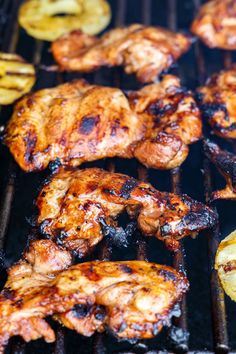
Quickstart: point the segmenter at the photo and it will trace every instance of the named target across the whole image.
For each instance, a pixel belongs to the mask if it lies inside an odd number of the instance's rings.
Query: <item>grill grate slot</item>
[[[219,241],[220,232],[218,225],[216,229],[208,233],[209,263],[211,277],[210,281],[211,287],[212,317],[214,345],[215,352],[224,354],[229,352],[226,313],[223,290],[221,289],[217,275],[213,269],[214,257]],[[7,230],[11,214],[12,205],[14,201],[15,185],[19,175],[19,170],[15,163],[9,157],[6,168],[7,174],[7,182],[2,195],[0,203],[0,247],[4,247],[4,241],[7,236]],[[7,1],[0,2],[1,9],[0,16],[7,16],[7,23],[6,27],[3,20],[0,21],[1,49],[4,51],[15,52],[18,44],[19,36],[19,30],[16,18],[18,7],[21,1],[17,0]],[[129,2],[125,0],[117,0],[111,2],[116,4],[112,14],[116,16],[113,20],[113,26],[121,26],[125,24],[128,13]],[[174,31],[178,28],[178,0],[161,1],[166,7],[167,26]],[[196,43],[194,49],[199,83],[203,83],[207,73],[206,71],[204,54],[200,44]],[[153,4],[152,0],[139,0],[137,3],[141,10],[140,22],[147,25],[152,23],[152,12]],[[66,334],[63,328],[59,326],[57,328],[57,339],[53,349],[53,353],[58,354],[64,354],[71,352],[66,350]],[[204,160],[204,181],[206,202],[208,202],[212,187],[211,167],[208,161]],[[98,334],[94,336],[92,352],[96,354],[108,353],[105,342],[106,334]],[[188,329],[187,320],[187,307],[186,298],[184,298],[181,305],[182,315],[179,319],[174,319],[174,325],[182,329],[183,333],[187,333]],[[181,168],[170,171],[171,190],[175,193],[181,193]],[[119,353],[147,353],[151,354],[164,352],[157,350],[149,350],[148,343],[140,341],[128,351],[119,351]],[[35,40],[34,43],[35,48],[32,62],[38,67],[41,63],[42,56],[47,45],[44,42]],[[149,258],[148,249],[148,242],[143,238],[137,241],[136,257],[141,260]],[[174,352],[203,353],[212,353],[209,351],[205,351],[189,349],[188,337],[186,334],[180,344],[176,344],[174,348]],[[185,271],[184,249],[182,244],[181,250],[173,255],[173,266],[177,269]],[[99,258],[105,260],[111,259],[112,255],[111,245],[105,239],[100,250]],[[122,74],[119,68],[112,71],[114,75],[110,76],[110,82],[118,87],[123,87]],[[14,340],[11,350],[12,353],[22,353],[27,352],[25,345],[21,340]],[[137,172],[138,178],[145,181],[149,180],[148,176],[149,172],[145,167],[137,164]],[[232,56],[230,52],[224,52],[222,55],[223,62],[225,67],[229,67],[232,62]],[[110,171],[115,171],[119,167],[114,160],[108,160],[105,167]],[[99,72],[89,76],[89,81],[99,83],[100,79],[100,73]],[[64,81],[67,76],[58,73],[56,77],[56,82],[50,82],[53,84],[58,84]],[[201,0],[193,0],[195,11],[200,7]],[[236,143],[234,149],[236,152]],[[118,353],[118,349],[114,352]]]

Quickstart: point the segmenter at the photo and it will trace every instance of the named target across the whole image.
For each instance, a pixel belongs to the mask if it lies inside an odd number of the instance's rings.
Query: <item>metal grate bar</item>
[[[7,184],[4,191],[0,205],[0,248],[3,249],[11,211],[11,207],[13,200],[15,187],[16,167],[11,159],[8,164],[7,175]],[[18,10],[17,1],[14,1],[11,8],[9,10],[11,14],[11,20],[8,21],[8,24],[5,29],[6,36],[4,36],[2,45],[1,50],[8,52],[14,52],[16,48],[18,36],[18,26],[14,26],[14,33],[12,27],[15,22],[14,19]],[[7,4],[9,4],[9,1],[4,3],[4,8],[3,6],[2,11],[7,10]],[[2,16],[6,16],[6,13],[2,12]],[[9,33],[13,35],[9,38]]]
[[[182,330],[181,343],[175,343],[175,347],[176,351],[183,352],[188,352],[188,340],[189,336],[188,336],[187,313],[187,309],[186,296],[184,296],[182,302],[180,303],[181,315],[179,318],[175,318],[173,322],[176,326]],[[171,30],[176,31],[177,27],[177,5],[176,0],[168,0],[167,16],[167,20],[168,26]],[[177,194],[181,193],[181,168],[176,168],[171,171],[171,189],[173,193]],[[182,242],[180,242],[180,246],[179,250],[174,253],[173,258],[173,265],[176,270],[181,271],[185,273],[184,252]]]
[[[211,296],[212,318],[213,323],[213,327],[214,349],[216,353],[229,353],[227,325],[224,297],[224,293],[222,289],[216,272],[214,269],[214,263],[215,255],[219,242],[219,225],[217,225],[213,231],[208,233],[208,248],[210,273]],[[209,162],[206,158],[204,161],[204,181],[206,202],[210,201],[211,192],[212,188],[211,171]],[[199,80],[200,85],[204,82],[206,74],[205,67],[204,57],[199,43],[196,43],[196,58],[198,66]],[[228,52],[225,52],[224,57],[224,63],[227,68],[231,60]],[[198,10],[201,4],[201,0],[193,0],[196,12]]]
[[[123,26],[125,22],[126,6],[126,1],[124,0],[117,0],[116,10],[115,27]],[[96,333],[94,336],[93,354],[104,354],[106,353],[106,349],[104,343],[104,334],[102,333]],[[99,259],[104,261],[108,261],[111,259],[112,247],[110,244],[109,240],[104,239],[101,249]],[[111,172],[115,172],[115,165],[114,161],[110,160],[107,163],[107,170]],[[118,70],[116,70],[114,80],[116,87],[120,87],[120,78]]]
[[[142,23],[146,25],[150,25],[151,21],[151,11],[152,1],[150,0],[142,0],[142,6],[141,4],[142,10]],[[147,241],[142,237],[143,238],[139,238],[137,246],[137,259],[140,260],[148,260],[147,251]],[[147,181],[148,179],[148,171],[146,167],[140,164],[138,166],[138,178],[143,181]]]

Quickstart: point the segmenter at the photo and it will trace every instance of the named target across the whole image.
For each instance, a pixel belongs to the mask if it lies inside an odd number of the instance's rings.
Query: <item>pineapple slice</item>
[[[34,66],[26,62],[23,58],[18,55],[14,54],[0,52],[0,105],[7,105],[12,103],[25,94],[30,91],[36,80],[35,75],[35,71]]]
[[[221,242],[218,248],[216,255],[215,264],[215,268],[218,272],[219,277],[222,285],[226,293],[226,294],[230,296],[232,300],[236,301],[236,230],[233,232],[223,240]]]
[[[88,34],[92,35],[100,32],[109,24],[111,17],[111,10],[109,5],[106,0],[53,0],[55,1],[47,0],[25,0],[20,8],[18,20],[21,26],[26,30],[29,35],[42,40],[52,41],[64,34],[73,30],[79,29]]]

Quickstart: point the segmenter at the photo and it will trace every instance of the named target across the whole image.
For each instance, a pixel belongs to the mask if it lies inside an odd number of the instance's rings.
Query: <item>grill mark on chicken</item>
[[[204,151],[206,155],[215,165],[226,181],[226,186],[224,189],[217,191],[212,192],[212,199],[236,199],[236,155],[220,148],[218,145],[209,140],[205,140],[204,145]]]
[[[135,189],[139,182],[132,178],[131,178],[127,180],[126,180],[122,186],[120,192],[120,196],[125,199],[128,200],[130,197],[131,192]]]
[[[81,120],[79,128],[79,133],[87,135],[91,133],[91,132],[95,127],[98,123],[100,119],[99,116],[95,116],[97,117],[83,117]]]
[[[100,242],[102,238],[108,236],[113,239],[120,239],[120,244],[126,246],[127,231],[117,227],[116,219],[125,209],[132,218],[137,218],[138,227],[146,236],[154,236],[163,241],[172,249],[178,248],[178,239],[193,234],[201,230],[214,225],[218,216],[209,208],[185,195],[181,196],[155,190],[150,184],[139,181],[122,174],[108,172],[97,168],[78,170],[66,170],[61,168],[42,189],[36,203],[39,211],[37,222],[42,232],[50,236],[58,243],[58,230],[64,234],[60,244],[76,253],[81,257],[90,252],[96,244]]]
[[[124,69],[127,74],[136,74],[138,80],[144,83],[152,82],[156,81],[157,76],[167,69],[184,53],[188,50],[191,44],[192,40],[189,36],[179,33],[175,33],[160,27],[148,27],[138,24],[127,27],[113,29],[106,33],[100,38],[87,35],[79,31],[74,31],[65,35],[54,41],[51,48],[54,57],[62,70],[86,72],[91,72],[103,66],[113,67],[114,66],[124,66]]]
[[[138,91],[129,92],[125,96],[121,90],[114,88],[90,85],[83,80],[79,80],[58,86],[54,88],[41,90],[24,98],[17,104],[6,130],[4,141],[22,169],[29,172],[45,169],[51,162],[57,159],[64,165],[75,167],[85,162],[110,157],[135,158],[148,167],[162,169],[169,169],[179,166],[186,158],[188,154],[188,145],[200,139],[202,134],[202,125],[200,113],[192,96],[189,92],[179,94],[181,88],[179,78],[167,74],[160,83],[146,86]],[[32,150],[32,139],[29,139],[29,147],[27,141],[29,135],[38,137]],[[32,158],[29,160],[27,149],[31,151]]]
[[[25,153],[25,159],[30,163],[32,163],[34,159],[33,153],[36,146],[37,140],[37,136],[34,134],[30,132],[26,136],[24,140],[26,148]]]
[[[107,262],[96,261],[79,264],[69,267],[71,259],[65,250],[57,246],[50,240],[37,240],[32,242],[21,260],[9,269],[7,282],[0,296],[0,353],[2,353],[10,337],[17,335],[21,335],[26,342],[43,337],[48,343],[55,340],[54,332],[44,318],[53,315],[55,320],[85,336],[90,336],[96,331],[101,332],[107,329],[114,335],[121,339],[147,339],[157,335],[164,325],[167,325],[174,314],[175,305],[181,300],[184,293],[188,290],[189,284],[184,274],[166,266],[141,261]],[[6,295],[10,292],[11,296]]]

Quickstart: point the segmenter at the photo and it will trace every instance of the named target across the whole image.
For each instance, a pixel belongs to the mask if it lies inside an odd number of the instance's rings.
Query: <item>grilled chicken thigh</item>
[[[236,4],[235,0],[212,0],[206,2],[206,4],[202,5],[198,14],[192,25],[191,29],[193,33],[200,37],[204,43],[208,46],[212,48],[216,47],[229,50],[236,50]]]
[[[236,70],[236,65],[233,65],[230,69],[221,71],[217,74],[215,74],[207,80],[206,84],[198,89],[198,94],[201,107],[203,115],[203,118],[207,119],[215,134],[221,137],[226,138],[236,139]]]
[[[185,276],[169,267],[141,261],[109,262],[95,261],[75,265],[63,271],[70,263],[70,257],[66,252],[55,245],[49,240],[39,240],[32,243],[29,250],[21,261],[10,269],[8,280],[0,296],[0,352],[3,353],[4,347],[11,336],[20,335],[27,341],[33,340],[42,337],[48,342],[55,341],[55,334],[44,318],[52,315],[66,326],[88,337],[96,331],[100,332],[107,328],[119,338],[133,339],[138,338],[153,338],[169,320],[175,314],[174,307],[188,289],[188,282]]]
[[[236,155],[225,150],[220,149],[218,145],[208,140],[204,144],[204,149],[207,156],[217,168],[222,175],[223,175],[226,180],[226,187],[223,189],[212,193],[212,199],[236,199]]]
[[[188,50],[191,44],[191,37],[180,33],[175,33],[160,27],[148,27],[138,24],[127,27],[114,29],[105,34],[100,38],[88,35],[80,31],[74,31],[59,38],[52,45],[52,54],[62,70],[86,72],[90,72],[95,70],[102,66],[106,66],[110,67],[123,65],[126,73],[130,74],[134,73],[141,82],[146,83],[155,81],[157,77],[162,71],[167,69],[184,53]]]
[[[120,234],[120,228],[116,229],[117,224],[115,220],[124,209],[133,218],[137,218],[138,227],[146,236],[154,236],[163,241],[173,250],[178,247],[178,240],[186,236],[195,234],[201,230],[214,225],[217,217],[211,209],[185,195],[179,196],[174,194],[156,191],[150,184],[142,182],[123,174],[108,172],[104,170],[95,168],[73,171],[60,169],[43,188],[36,202],[39,211],[38,220],[42,233],[46,234],[58,243],[82,256],[88,253],[107,234],[115,235],[115,231]]]
[[[22,169],[28,172],[45,169],[51,161],[59,160],[63,165],[77,166],[84,162],[103,158],[116,156],[126,158],[136,157],[144,164],[149,167],[164,169],[177,167],[184,161],[188,154],[188,145],[201,138],[202,130],[202,125],[199,111],[191,93],[181,88],[179,79],[169,74],[160,83],[147,86],[138,91],[129,92],[126,97],[120,89],[100,86],[90,85],[83,80],[79,80],[58,86],[54,88],[41,90],[22,99],[16,106],[12,117],[6,129],[5,142],[8,146],[15,159]]]

